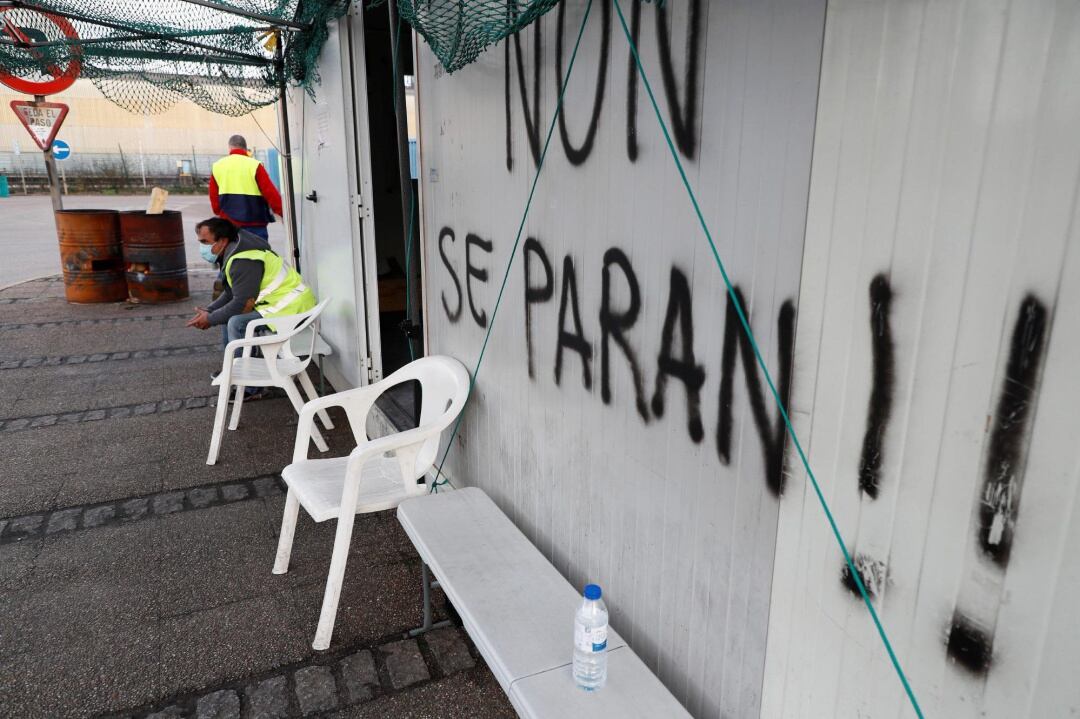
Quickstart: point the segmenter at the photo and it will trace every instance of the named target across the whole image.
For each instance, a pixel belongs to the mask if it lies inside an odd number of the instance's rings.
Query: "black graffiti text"
[[[663,4],[654,5],[656,36],[663,92],[674,143],[684,157],[692,161],[698,154],[702,97],[703,34],[707,24],[708,4],[700,0],[688,0],[685,39],[673,48],[669,8]],[[555,22],[555,60],[546,80],[541,76],[545,61],[543,43],[543,19],[533,23],[531,60],[527,61],[519,32],[504,44],[504,117],[507,172],[514,171],[514,81],[515,77],[527,142],[534,166],[539,164],[542,136],[541,85],[552,82],[549,104],[552,110],[566,74],[569,53],[577,29],[566,17],[566,3],[559,3]],[[561,144],[568,161],[575,166],[584,165],[594,150],[607,95],[610,91],[608,76],[611,59],[612,11],[610,2],[603,2],[597,20],[590,17],[589,23],[599,22],[600,28],[591,106],[584,105],[588,114],[587,125],[579,145],[574,143],[569,128],[578,114],[577,105],[564,102],[558,120]],[[632,54],[627,49],[626,153],[632,163],[639,159],[638,124],[640,97],[638,71]],[[631,3],[630,32],[636,46],[640,45],[643,3]],[[681,75],[676,68],[675,55],[684,57]],[[580,69],[575,69],[573,83],[583,82]]]

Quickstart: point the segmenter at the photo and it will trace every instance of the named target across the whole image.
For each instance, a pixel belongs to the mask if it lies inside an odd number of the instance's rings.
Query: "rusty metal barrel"
[[[118,213],[113,210],[62,210],[56,212],[56,219],[66,297],[68,302],[79,303],[113,302],[126,300],[128,293],[120,242]]]
[[[131,301],[142,303],[162,303],[183,300],[189,297],[186,256],[183,237],[182,214],[178,211],[166,211],[160,214],[148,214],[143,211],[120,212],[119,229],[125,266],[128,291]]]

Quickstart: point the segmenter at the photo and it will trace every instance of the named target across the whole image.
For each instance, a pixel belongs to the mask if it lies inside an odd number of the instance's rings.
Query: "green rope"
[[[791,438],[846,562],[850,573],[856,584],[913,708],[920,719],[924,716],[912,689],[889,640],[852,559],[790,420],[753,333],[746,315],[728,275],[672,140],[627,25],[619,0],[613,0],[624,33],[629,44],[632,55],[669,149],[698,220],[707,240],[730,297],[784,422],[788,434]]]
[[[488,326],[478,359],[471,375],[469,390],[466,400],[466,405],[471,398],[473,388],[484,357],[507,284],[512,265],[517,252],[539,179],[558,118],[561,112],[565,93],[575,62],[593,1],[588,0],[565,76],[561,85],[556,107],[552,117],[528,197],[502,281],[496,302]],[[442,469],[460,427],[464,414],[464,407],[458,416],[445,451],[437,469],[436,478],[432,485],[430,492],[437,493],[439,485],[448,484],[449,480],[442,478]]]

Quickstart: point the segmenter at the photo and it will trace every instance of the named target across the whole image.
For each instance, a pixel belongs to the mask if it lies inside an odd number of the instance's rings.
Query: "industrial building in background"
[[[57,136],[71,148],[68,156],[58,162],[65,193],[144,192],[155,185],[169,186],[171,191],[205,192],[212,163],[222,155],[229,135],[237,133],[248,137],[255,157],[262,161],[277,183],[281,183],[276,114],[273,107],[254,109],[250,114],[228,119],[188,102],[177,103],[158,114],[136,114],[114,104],[84,78],[58,96],[70,107],[70,117]],[[0,84],[0,175],[7,175],[11,193],[48,191],[43,156],[9,108],[10,101],[27,98]]]

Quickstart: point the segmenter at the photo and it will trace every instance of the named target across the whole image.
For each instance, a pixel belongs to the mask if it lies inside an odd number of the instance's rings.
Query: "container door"
[[[321,79],[312,98],[299,88],[289,92],[291,135],[300,141],[293,151],[302,276],[315,288],[318,299],[333,298],[323,316],[321,333],[334,352],[324,360],[327,377],[337,389],[365,385],[380,378],[378,311],[371,212],[365,199],[370,196],[370,168],[361,158],[367,156],[366,147],[357,145],[357,137],[366,138],[366,132],[356,127],[366,115],[366,94],[355,91],[364,76],[363,51],[356,52],[354,41],[362,44],[362,12],[355,8],[347,16],[329,26],[330,33],[317,67]]]

